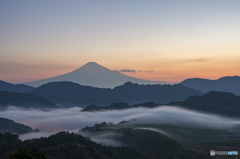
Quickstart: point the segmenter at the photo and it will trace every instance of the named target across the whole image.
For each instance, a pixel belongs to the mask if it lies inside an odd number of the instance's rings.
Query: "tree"
[[[46,157],[44,155],[38,148],[35,147],[34,146],[30,152],[25,146],[25,148],[19,149],[18,152],[12,155],[11,154],[11,159],[46,159]]]
[[[11,156],[11,159],[34,159],[33,155],[25,148],[27,147],[20,149],[19,148],[18,152]]]

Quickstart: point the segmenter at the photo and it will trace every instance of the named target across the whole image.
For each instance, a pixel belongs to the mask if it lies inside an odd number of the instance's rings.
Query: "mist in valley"
[[[12,107],[7,107],[4,111],[0,111],[0,116],[4,118],[12,119],[16,122],[24,124],[29,126],[34,129],[38,128],[41,132],[20,135],[20,139],[29,139],[33,138],[46,137],[57,132],[62,131],[78,132],[78,130],[87,126],[93,126],[94,124],[103,122],[112,123],[116,124],[122,121],[127,121],[132,119],[136,119],[135,122],[139,124],[170,124],[178,126],[183,126],[211,128],[231,128],[232,126],[240,123],[240,120],[235,118],[229,118],[212,114],[206,114],[190,110],[184,109],[179,107],[167,106],[162,106],[155,108],[150,109],[148,108],[138,108],[122,110],[103,111],[93,112],[80,112],[81,108],[75,107],[67,109],[56,109],[48,111],[43,111],[35,109],[26,110],[20,109],[16,107],[10,106]],[[112,142],[106,138],[114,134],[104,134],[93,135],[81,132],[82,135],[91,137],[94,141],[102,143],[108,145],[121,145],[121,143],[110,143]]]

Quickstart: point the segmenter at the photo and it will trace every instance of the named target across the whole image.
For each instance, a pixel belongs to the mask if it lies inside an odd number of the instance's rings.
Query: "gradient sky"
[[[144,79],[174,82],[179,82],[187,78],[198,77],[212,79],[216,79],[223,76],[227,76],[240,75],[240,0],[234,0],[150,0],[114,0],[68,0],[63,1],[59,0],[0,0],[0,80],[4,80],[10,82],[25,82],[47,78],[66,73],[78,68],[88,62],[93,61],[112,70],[118,70],[127,69],[136,70],[136,72],[123,73],[131,76]]]

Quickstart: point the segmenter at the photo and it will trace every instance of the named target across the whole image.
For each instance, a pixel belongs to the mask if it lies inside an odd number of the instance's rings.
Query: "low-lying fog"
[[[65,130],[76,132],[81,128],[88,126],[93,126],[95,123],[108,122],[118,123],[125,120],[137,119],[137,122],[142,123],[166,123],[180,125],[185,125],[201,127],[229,127],[234,124],[240,123],[240,120],[231,118],[228,118],[210,114],[204,114],[202,113],[184,109],[177,107],[167,106],[163,106],[156,108],[151,109],[145,108],[136,108],[132,109],[108,111],[98,112],[80,112],[80,108],[75,107],[67,109],[57,109],[49,111],[43,111],[34,109],[30,110],[25,110],[10,106],[4,110],[6,111],[0,111],[0,116],[4,118],[12,119],[16,122],[25,124],[33,128],[33,129],[37,128],[41,131],[39,133],[35,133],[23,135],[20,136],[21,139],[34,138],[42,136],[47,136],[54,133],[61,131],[67,131]]]

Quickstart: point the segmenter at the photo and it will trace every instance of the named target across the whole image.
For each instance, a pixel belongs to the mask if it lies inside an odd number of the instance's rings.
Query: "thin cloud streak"
[[[127,69],[123,69],[118,72],[126,72],[135,73],[137,71],[135,70]]]
[[[195,58],[197,59],[192,59],[182,60],[183,62],[187,62],[200,63],[205,62],[210,60],[211,59],[203,58]]]

